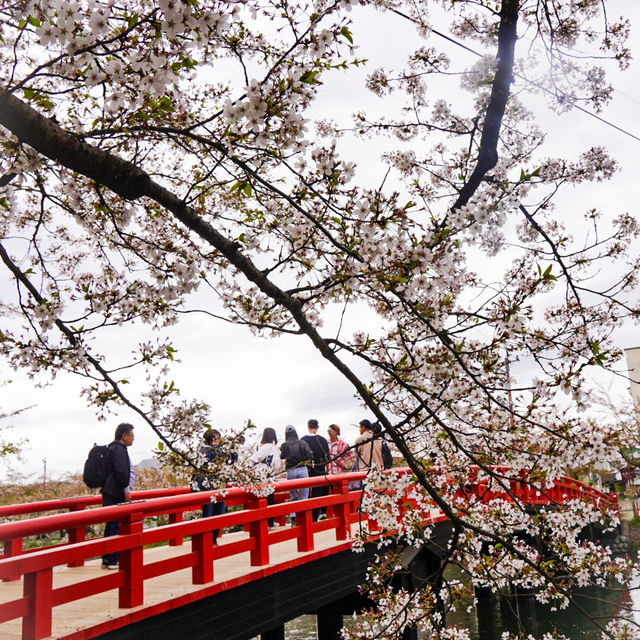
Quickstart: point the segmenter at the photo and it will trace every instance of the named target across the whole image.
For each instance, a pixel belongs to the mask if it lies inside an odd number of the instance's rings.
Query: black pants
[[[104,530],[104,538],[118,534],[119,524],[118,520],[106,522]],[[102,556],[102,565],[113,565],[118,564],[118,552],[112,552]],[[102,506],[112,506],[120,503],[123,501],[116,497],[108,494],[102,494]]]
[[[275,503],[275,497],[274,492],[266,496],[267,505],[274,505]],[[268,526],[272,528],[275,524],[275,520],[273,518],[269,518],[268,521]]]
[[[322,497],[328,495],[330,487],[328,486],[318,486],[313,488],[312,486],[310,496],[312,498]],[[312,518],[314,522],[318,520],[318,517],[322,514],[326,514],[326,507],[321,507],[317,508],[314,508],[312,512]]]

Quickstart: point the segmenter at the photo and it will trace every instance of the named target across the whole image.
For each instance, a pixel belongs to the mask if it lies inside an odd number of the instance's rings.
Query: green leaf
[[[321,72],[318,70],[313,70],[305,73],[300,77],[300,81],[301,81],[308,84],[316,84],[315,80],[316,76]]]
[[[552,265],[549,265],[542,275],[543,280],[548,281],[555,281],[558,279],[551,272],[552,268]]]
[[[165,447],[164,442],[160,441],[157,446],[157,447],[159,451],[163,451]]]
[[[38,107],[39,106],[46,110],[50,110],[54,108],[54,103],[50,100],[46,98],[43,97],[37,100]]]
[[[172,102],[167,96],[163,96],[159,101],[158,104],[158,108],[165,111],[175,112],[175,107],[174,107]]]
[[[351,33],[347,26],[345,26],[340,30],[340,34],[344,36],[352,45],[353,43],[353,38]]]
[[[33,26],[38,28],[42,26],[41,25],[40,21],[36,18],[32,16],[27,17],[27,22]]]
[[[589,338],[588,343],[590,348],[594,356],[593,360],[595,364],[602,367],[605,363],[606,359],[606,354],[601,351],[599,343],[595,340]]]
[[[239,191],[247,196],[251,196],[252,190],[250,182],[243,180],[235,182],[230,189],[230,192]]]
[[[519,177],[520,182],[530,181],[532,177],[539,177],[540,175],[541,168],[540,167],[535,169],[532,173],[526,173],[523,168],[522,170],[521,168],[520,179]]]

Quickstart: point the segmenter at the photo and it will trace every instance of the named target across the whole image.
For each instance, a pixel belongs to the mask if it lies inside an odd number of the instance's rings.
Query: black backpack
[[[393,465],[393,457],[390,449],[387,443],[383,439],[381,442],[381,452],[384,469],[390,469]]]
[[[95,444],[90,451],[84,465],[83,476],[83,480],[88,487],[92,489],[103,487],[109,474],[111,467],[109,452],[109,447],[106,445],[99,445]]]

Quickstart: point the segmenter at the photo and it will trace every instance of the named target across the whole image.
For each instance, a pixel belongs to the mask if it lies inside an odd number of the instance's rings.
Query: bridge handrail
[[[245,488],[234,487],[192,493],[188,487],[177,487],[134,492],[132,502],[110,507],[102,507],[80,512],[82,501],[70,502],[74,508],[69,512],[10,522],[0,523],[0,542],[56,531],[103,523],[114,518],[114,514],[126,514],[130,512],[142,512],[146,517],[195,510],[213,497],[222,499],[231,504],[240,504],[254,496],[251,487]],[[618,507],[617,495],[603,493],[581,481],[567,476],[554,480],[554,487],[544,491],[549,499],[561,489],[576,495],[587,495],[598,502],[602,501],[613,507]],[[282,480],[271,483],[276,493],[287,492],[293,489],[333,484],[345,480],[351,481],[362,480],[366,472],[353,472],[346,474],[289,480]],[[511,490],[516,492],[525,502],[538,503],[548,501],[539,497],[535,499],[533,487],[526,484],[525,478],[509,478],[512,483]],[[47,510],[58,510],[58,503],[65,503],[65,499],[21,504],[14,505],[21,513],[33,513],[21,509],[33,503],[39,509],[47,504]],[[85,496],[92,503],[100,502],[101,496]],[[505,474],[509,468],[505,466],[496,467],[492,469]],[[393,469],[402,473],[411,472],[408,468],[397,468]],[[513,483],[523,482],[523,487],[520,491]],[[478,484],[486,484],[487,480],[481,479]]]
[[[89,507],[101,505],[101,494],[92,495],[76,496],[40,501],[0,505],[0,518],[39,513],[50,511],[75,511]],[[180,495],[191,492],[188,486],[173,487],[132,491],[132,500],[148,499],[173,495]]]
[[[510,483],[509,490],[516,495],[525,503],[536,505],[563,502],[562,496],[581,497],[587,496],[597,504],[604,504],[611,508],[618,509],[618,496],[614,493],[605,493],[580,480],[564,475],[554,479],[553,486],[542,489],[535,489],[535,483],[529,480],[527,470],[521,470],[516,477],[507,475],[511,467],[501,465],[491,467],[491,471],[499,473]],[[477,481],[477,485],[487,485],[491,479],[483,477]],[[507,492],[498,490],[488,490],[489,496]],[[474,466],[470,468],[472,480],[473,482],[473,471],[482,472],[479,467]]]
[[[86,527],[125,517],[131,513],[142,513],[144,518],[168,514],[169,524],[177,524],[183,521],[184,512],[195,511],[213,498],[224,500],[228,506],[240,505],[244,507],[256,497],[250,486],[246,488],[231,487],[230,488],[199,492],[192,492],[187,489],[179,494],[134,501],[108,507],[98,507],[88,510],[79,510],[8,522],[0,524],[0,543],[4,543],[0,559],[37,553],[82,542],[86,539]],[[270,483],[275,489],[276,503],[288,499],[289,490],[342,482],[346,480],[362,480],[366,474],[362,472],[293,480],[283,480]],[[36,535],[67,530],[69,540],[28,549],[23,549],[23,539]],[[183,544],[183,536],[177,536],[168,542],[172,546],[179,546]],[[79,557],[69,563],[70,567],[83,566],[84,560]],[[5,581],[19,579],[18,574],[11,577],[1,578]]]
[[[49,511],[77,511],[88,507],[101,505],[101,495],[93,495],[77,496],[53,499],[49,500],[0,505],[0,518],[4,518],[22,515],[27,515]],[[132,491],[132,500],[144,500],[161,497],[189,494],[192,490],[187,486],[172,487]],[[612,504],[617,504],[617,498],[615,494],[605,494],[586,483],[568,476],[563,476],[555,482],[570,487],[582,487],[582,491],[596,498],[605,500]],[[490,470],[502,474],[507,479],[510,468],[508,465],[492,465]],[[469,470],[481,471],[479,467],[472,465]],[[408,468],[398,467],[393,470],[403,470],[408,472]]]
[[[121,534],[106,538],[100,537],[79,543],[42,549],[38,554],[25,554],[0,560],[0,580],[16,572],[23,574],[39,571],[64,564],[76,559],[94,558],[106,553],[130,549],[132,544],[139,547],[160,542],[167,542],[178,534],[186,537],[195,533],[210,532],[214,529],[222,529],[239,525],[249,524],[295,512],[308,511],[321,505],[336,503],[344,500],[338,493],[324,498],[311,498],[267,507],[265,499],[255,498],[254,505],[264,502],[263,508],[253,508],[171,524],[141,530],[140,535]],[[119,515],[121,523],[141,522],[144,516],[141,511],[133,509],[123,509],[121,504],[119,514],[117,514],[118,507],[105,507],[112,515]],[[350,501],[359,500],[359,497],[351,496]]]
[[[232,501],[239,498],[256,499],[251,487],[232,487],[225,489],[190,492],[185,494],[139,500],[79,512],[63,513],[4,523],[0,524],[0,541],[18,537],[24,537],[81,526],[104,523],[119,515],[126,516],[131,513],[139,513],[146,517],[168,513],[172,511],[183,511],[196,510],[213,497],[226,501]],[[344,482],[363,480],[367,472],[353,472],[346,474],[289,480],[284,480],[272,483],[276,491],[286,491],[329,484],[334,485]]]

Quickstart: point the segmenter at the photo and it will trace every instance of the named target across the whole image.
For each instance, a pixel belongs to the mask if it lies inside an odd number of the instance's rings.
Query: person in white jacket
[[[248,460],[254,464],[255,469],[260,479],[267,482],[280,471],[281,467],[280,453],[277,444],[277,437],[274,428],[265,428],[263,432],[262,438],[257,450]],[[267,504],[270,505],[274,504],[274,494],[272,493],[267,496]],[[269,519],[269,528],[273,527],[275,523],[273,519]]]

